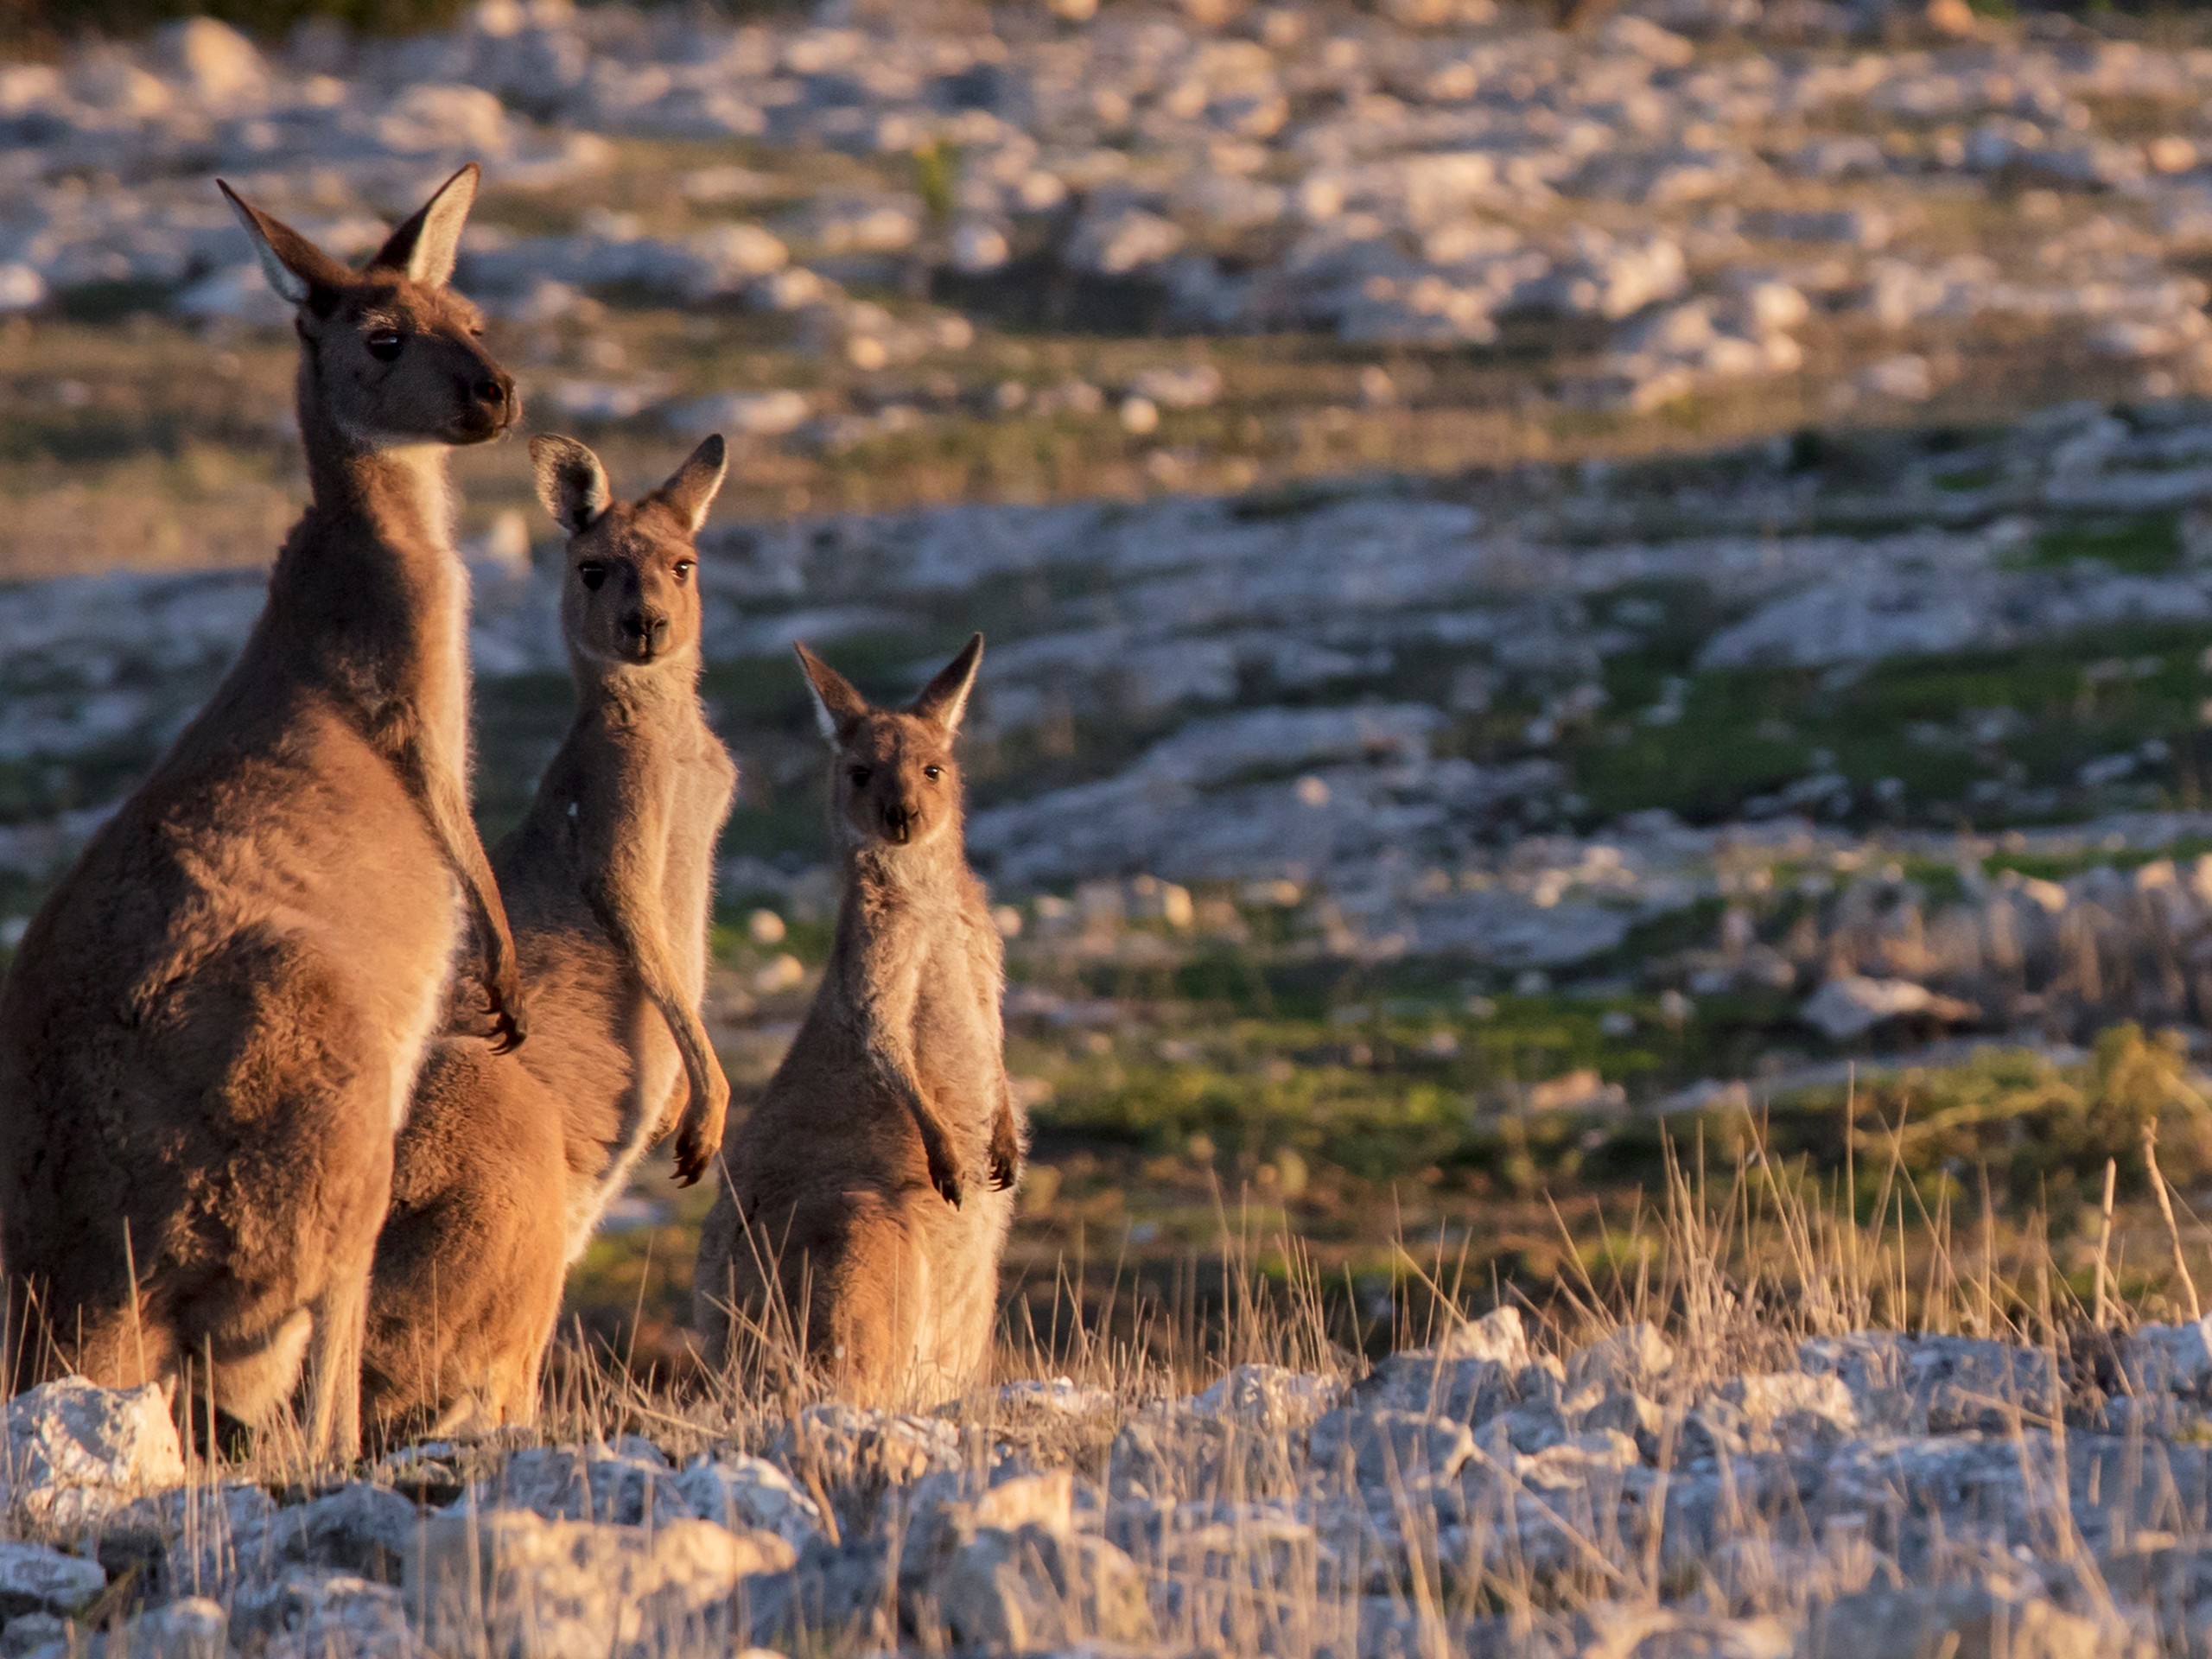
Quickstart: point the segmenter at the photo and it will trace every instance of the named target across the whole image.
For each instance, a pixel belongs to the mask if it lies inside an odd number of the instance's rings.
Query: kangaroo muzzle
[[[486,359],[462,372],[458,388],[463,410],[459,424],[467,436],[480,439],[494,436],[509,429],[521,418],[521,402],[512,378],[508,372]]]
[[[649,660],[666,649],[671,632],[671,620],[664,615],[642,612],[631,612],[621,618],[620,626],[625,647],[639,660]]]

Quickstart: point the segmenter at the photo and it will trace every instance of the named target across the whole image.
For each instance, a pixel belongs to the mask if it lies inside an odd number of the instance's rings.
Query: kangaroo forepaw
[[[486,987],[486,1008],[481,1031],[495,1053],[507,1053],[521,1047],[528,1034],[528,1015],[518,988],[510,988],[504,991],[496,987]]]
[[[710,1161],[703,1137],[698,1135],[695,1127],[688,1123],[679,1129],[674,1150],[674,1179],[679,1185],[686,1187],[695,1185],[704,1177]]]
[[[929,1173],[931,1185],[944,1200],[957,1210],[961,1206],[964,1193],[963,1181],[957,1164],[947,1153],[938,1148],[932,1148],[929,1161]]]
[[[705,1175],[723,1140],[730,1095],[726,1079],[717,1064],[709,1066],[703,1078],[696,1084],[677,1127],[674,1152],[676,1181],[685,1187],[695,1185]]]
[[[1024,1157],[1020,1134],[1010,1112],[1001,1112],[993,1123],[988,1146],[988,1166],[990,1185],[994,1191],[1006,1191],[1014,1186],[1020,1176]]]

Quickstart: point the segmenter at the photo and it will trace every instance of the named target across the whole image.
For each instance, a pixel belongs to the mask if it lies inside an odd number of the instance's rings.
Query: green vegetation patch
[[[2111,519],[2082,519],[2063,522],[2045,528],[2025,550],[2009,562],[2016,568],[2064,568],[2082,560],[2098,562],[2120,571],[2146,575],[2165,574],[2179,567],[2183,555],[2177,514],[2161,512]]]
[[[2077,782],[2083,765],[2158,741],[2167,747],[2164,760],[2145,759],[2126,779],[2130,789],[2152,788],[2143,804],[2191,805],[2199,798],[2209,753],[2199,754],[2211,681],[2200,663],[2204,631],[2192,626],[2149,625],[2104,629],[2015,648],[1880,663],[1853,680],[1815,669],[1765,668],[1689,671],[1681,643],[1670,637],[1608,662],[1606,680],[1613,720],[1567,734],[1562,747],[1592,823],[1642,808],[1666,807],[1696,823],[1718,822],[1816,772],[1833,772],[1851,785],[1854,822],[1904,814],[1947,822],[1960,816],[1986,826],[2011,821],[2001,798],[1981,799],[1973,790],[1979,780],[2061,791],[2061,813],[2098,805]],[[1875,787],[1894,779],[1886,799]]]

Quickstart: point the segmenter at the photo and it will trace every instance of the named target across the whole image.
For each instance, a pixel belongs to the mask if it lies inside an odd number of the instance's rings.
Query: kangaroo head
[[[613,502],[604,467],[591,449],[571,437],[548,435],[532,438],[531,450],[540,499],[569,536],[562,602],[563,632],[573,658],[601,666],[646,665],[677,658],[696,658],[703,623],[694,540],[725,477],[728,450],[719,434],[707,437],[664,484],[633,503]]]
[[[961,777],[952,748],[982,657],[983,638],[977,633],[905,710],[876,709],[852,684],[801,644],[794,647],[814,693],[817,721],[832,749],[832,823],[840,842],[858,848],[924,847],[957,830],[961,814]]]
[[[518,420],[521,410],[512,377],[485,351],[480,313],[448,285],[480,170],[473,163],[454,175],[357,272],[218,181],[251,240],[273,290],[296,308],[296,326],[302,343],[302,389],[303,421],[310,410],[327,416],[347,439],[369,449],[417,443],[470,444],[496,437]]]

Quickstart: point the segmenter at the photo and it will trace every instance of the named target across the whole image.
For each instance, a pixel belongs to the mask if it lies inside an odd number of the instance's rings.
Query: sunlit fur
[[[720,437],[709,438],[660,489],[634,503],[609,504],[598,459],[574,440],[540,437],[532,446],[548,509],[571,531],[563,578],[563,623],[577,689],[577,713],[524,822],[493,854],[531,990],[537,1027],[526,1049],[503,1056],[461,1037],[434,1050],[397,1149],[391,1212],[378,1247],[365,1370],[366,1415],[382,1437],[423,1427],[452,1432],[531,1421],[564,1275],[645,1147],[675,1127],[679,1177],[696,1181],[721,1141],[729,1091],[702,1022],[714,848],[730,804],[736,772],[707,722],[698,694],[702,617],[694,533],[722,478],[726,451]]]
[[[702,1234],[694,1283],[695,1316],[713,1359],[728,1359],[734,1321],[768,1325],[780,1308],[797,1322],[812,1370],[839,1395],[874,1402],[942,1399],[961,1389],[983,1366],[996,1306],[997,1277],[1024,1141],[1002,1060],[1001,943],[982,888],[965,863],[955,738],[982,654],[979,635],[906,711],[875,709],[836,672],[799,647],[831,748],[832,824],[843,884],[834,940],[814,1006],[759,1105],[731,1130],[724,1147],[725,1180]]]
[[[444,447],[493,438],[519,415],[511,381],[478,340],[475,311],[443,286],[475,187],[473,167],[450,180],[361,272],[350,270],[277,220],[231,198],[273,284],[295,303],[301,350],[297,404],[314,499],[277,556],[265,609],[235,666],[143,786],[104,826],[30,924],[0,1005],[0,1192],[20,1379],[66,1366],[106,1384],[190,1380],[193,1393],[251,1425],[283,1410],[306,1367],[309,1447],[342,1456],[357,1446],[359,1359],[370,1262],[388,1196],[393,1143],[429,1038],[446,1016],[455,958],[474,931],[484,1030],[511,1045],[523,1035],[520,989],[505,914],[469,811],[466,581],[450,543]]]

